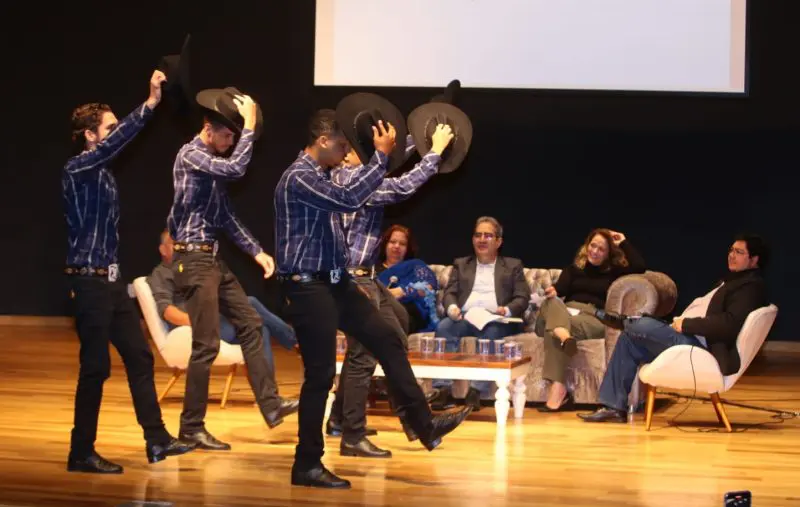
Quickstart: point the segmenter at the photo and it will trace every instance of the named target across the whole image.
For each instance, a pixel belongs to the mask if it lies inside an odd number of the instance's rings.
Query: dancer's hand
[[[431,150],[441,156],[443,152],[454,137],[454,135],[450,126],[445,124],[438,124],[432,136],[432,146]]]
[[[456,321],[461,320],[462,316],[461,315],[461,311],[456,304],[452,304],[448,307],[447,312],[447,314],[450,319]]]
[[[615,246],[619,246],[626,238],[624,234],[619,232],[614,231],[610,231],[611,233],[612,240]]]
[[[243,128],[251,130],[254,130],[257,118],[257,105],[249,95],[236,95],[234,98],[234,102],[240,114],[244,120]]]
[[[682,333],[682,323],[684,319],[683,317],[675,317],[671,326],[674,330],[680,333]]]
[[[162,94],[161,84],[166,81],[166,77],[164,73],[156,69],[152,75],[149,84],[150,94],[146,102],[147,106],[151,109],[155,108],[161,100]]]
[[[255,257],[256,262],[263,267],[265,273],[264,278],[269,278],[273,274],[274,270],[274,262],[272,257],[262,251],[258,254]]]
[[[495,313],[502,316],[506,316],[506,307],[502,307],[502,306],[496,309]]]
[[[551,286],[545,289],[545,295],[548,299],[549,298],[557,297],[557,292],[554,286]]]
[[[373,132],[373,140],[376,150],[383,152],[385,155],[389,156],[396,144],[395,140],[396,138],[396,131],[393,125],[387,122],[388,130],[386,128],[382,120],[379,120],[377,127],[373,126],[372,128]]]

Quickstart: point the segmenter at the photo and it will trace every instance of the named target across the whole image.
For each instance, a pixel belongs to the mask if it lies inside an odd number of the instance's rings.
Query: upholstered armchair
[[[677,287],[673,280],[664,273],[649,271],[642,274],[628,275],[616,280],[609,289],[606,305],[607,310],[628,315],[640,315],[646,313],[658,316],[665,316],[673,310],[677,299]],[[596,403],[600,384],[620,332],[607,327],[605,337],[601,339],[578,341],[578,355],[573,357],[568,370],[567,385],[577,403]],[[545,402],[549,383],[542,378],[543,354],[543,340],[533,330],[539,308],[530,306],[524,316],[524,332],[511,338],[522,343],[523,353],[532,357],[530,370],[526,379],[528,402]],[[561,273],[561,269],[525,268],[525,277],[534,293],[544,294],[544,290],[556,282]],[[437,277],[440,287],[444,287],[449,277],[452,265],[429,265]],[[420,338],[435,333],[417,333],[409,336],[409,349],[419,350]],[[475,352],[476,338],[462,339],[462,351]],[[442,290],[438,292],[439,316],[444,318],[444,309],[442,305]]]

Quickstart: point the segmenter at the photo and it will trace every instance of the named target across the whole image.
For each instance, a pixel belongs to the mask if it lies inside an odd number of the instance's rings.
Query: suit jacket
[[[507,307],[513,317],[521,317],[523,313],[528,307],[531,294],[530,288],[524,277],[524,267],[520,259],[498,256],[496,261],[494,277],[496,298],[499,306]],[[477,267],[477,258],[472,256],[455,259],[449,278],[444,290],[443,303],[445,310],[452,304],[463,307],[471,293],[475,282]]]
[[[766,285],[759,269],[754,269],[738,272],[731,272],[720,283],[725,282],[710,300],[706,316],[701,318],[688,318],[683,320],[682,331],[687,334],[697,335],[705,337],[710,351],[718,362],[723,375],[733,375],[740,369],[741,361],[736,345],[738,335],[747,317],[752,311],[768,305]]]

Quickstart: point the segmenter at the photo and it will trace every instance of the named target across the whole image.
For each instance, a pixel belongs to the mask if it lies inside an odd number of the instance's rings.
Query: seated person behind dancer
[[[653,361],[663,351],[675,345],[692,345],[706,349],[716,358],[723,375],[732,375],[739,371],[741,364],[736,342],[742,327],[749,314],[757,309],[768,305],[767,289],[763,274],[769,259],[769,250],[763,239],[754,235],[738,235],[729,250],[727,260],[729,273],[708,293],[694,300],[679,317],[674,318],[671,325],[653,317],[627,318],[610,313],[603,315],[603,320],[608,326],[624,329],[617,342],[599,391],[598,400],[602,407],[590,414],[577,414],[587,422],[626,422],[626,410],[630,391],[635,380],[639,366]]]
[[[401,176],[384,178],[377,190],[370,196],[365,205],[356,211],[342,214],[342,223],[348,249],[347,269],[357,287],[376,305],[383,320],[393,328],[407,346],[408,318],[405,310],[375,277],[375,264],[378,257],[378,239],[385,206],[406,201],[432,176],[437,173],[442,153],[453,138],[450,126],[438,125],[432,137],[432,148],[415,167]],[[370,381],[377,364],[375,357],[357,340],[351,336],[347,336],[347,350],[336,395],[326,429],[328,435],[342,435],[340,454],[346,456],[375,457],[391,457],[391,452],[375,446],[366,436],[377,433],[367,429],[366,422],[366,412]],[[363,165],[355,149],[351,149],[343,163],[331,170],[331,182],[346,187],[363,171]],[[399,415],[409,441],[418,438],[405,422],[403,413]],[[410,136],[410,151],[415,148]]]
[[[570,409],[573,402],[565,384],[566,372],[571,357],[577,353],[577,340],[596,339],[605,337],[605,326],[595,315],[596,310],[605,308],[606,298],[610,285],[622,275],[645,272],[645,263],[642,257],[626,238],[624,234],[606,229],[596,229],[591,231],[577,253],[573,263],[563,269],[556,283],[545,290],[546,299],[542,302],[535,325],[536,335],[544,337],[544,360],[542,377],[551,382],[547,403],[538,409],[542,412],[551,412]]]
[[[458,351],[461,338],[468,336],[492,340],[491,354],[494,341],[522,332],[522,324],[513,322],[506,323],[498,321],[488,323],[482,330],[464,319],[464,313],[473,308],[481,308],[503,317],[521,318],[528,307],[531,294],[530,287],[525,279],[523,263],[518,259],[497,255],[503,241],[503,228],[495,218],[483,216],[476,221],[472,242],[475,255],[455,259],[449,279],[444,290],[443,303],[447,316],[437,326],[435,336],[446,338],[446,349],[449,353]],[[435,380],[434,387],[440,387],[440,396],[431,404],[434,410],[446,409],[454,405],[450,385],[452,381]],[[473,381],[464,401],[476,411],[480,409],[481,388],[488,388],[489,382]]]
[[[191,326],[190,318],[185,309],[186,302],[177,291],[172,265],[173,255],[173,241],[167,229],[161,233],[161,242],[159,246],[159,252],[161,256],[161,263],[154,268],[147,281],[151,288],[158,310],[159,315],[171,329],[181,326]],[[275,370],[274,361],[269,338],[273,337],[284,347],[289,350],[296,346],[297,342],[293,329],[279,318],[267,310],[257,298],[248,295],[248,300],[263,321],[262,332],[264,339],[264,353],[273,371]],[[224,316],[220,314],[220,339],[230,344],[240,344],[233,326]]]
[[[408,334],[433,331],[440,320],[436,312],[436,292],[439,288],[435,273],[421,260],[416,258],[417,247],[411,232],[407,227],[395,224],[388,228],[381,237],[379,248],[379,262],[375,269],[379,274],[378,278],[389,290],[392,295],[401,303],[409,317]]]

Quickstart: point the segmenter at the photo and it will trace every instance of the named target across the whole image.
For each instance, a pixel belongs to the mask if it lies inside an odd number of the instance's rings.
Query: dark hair
[[[102,117],[105,112],[111,112],[110,106],[103,103],[89,103],[79,106],[73,110],[71,117],[72,137],[72,141],[76,149],[81,150],[85,147],[86,140],[84,132],[88,130],[96,131],[102,122]]]
[[[342,131],[336,119],[336,112],[331,109],[321,109],[313,114],[309,121],[308,130],[308,146],[312,145],[323,135],[328,136],[343,135]]]
[[[399,224],[395,224],[386,229],[386,230],[381,237],[379,244],[379,262],[382,263],[386,261],[386,247],[391,237],[394,232],[401,232],[405,234],[407,239],[407,251],[404,260],[412,259],[416,258],[417,252],[417,246],[414,238],[409,228]]]
[[[767,267],[770,257],[770,249],[765,240],[760,235],[745,233],[740,233],[735,236],[734,241],[742,241],[746,243],[748,252],[750,257],[759,256],[758,267],[763,270]]]

